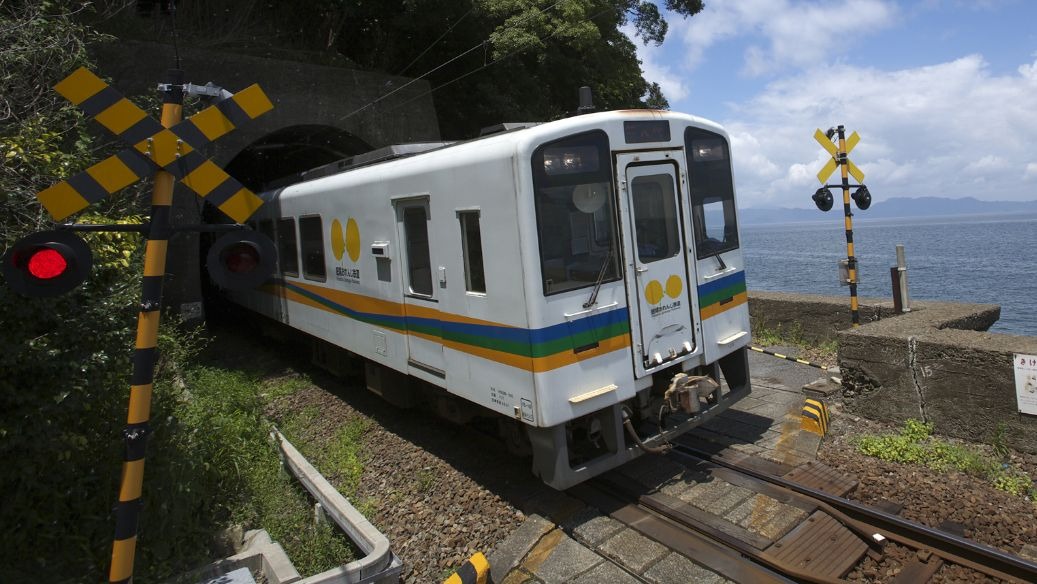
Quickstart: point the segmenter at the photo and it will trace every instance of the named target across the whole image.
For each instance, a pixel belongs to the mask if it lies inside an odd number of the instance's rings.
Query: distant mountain
[[[890,198],[883,202],[873,204],[867,211],[860,211],[851,203],[854,216],[859,219],[876,219],[999,214],[1037,214],[1037,201],[1018,202],[1006,201],[983,201],[970,197],[956,199],[936,197],[902,198]],[[836,205],[827,213],[823,213],[813,207],[808,209],[772,208],[749,208],[740,210],[740,220],[743,225],[808,222],[815,222],[829,220],[833,214],[842,215],[841,197],[837,196]]]

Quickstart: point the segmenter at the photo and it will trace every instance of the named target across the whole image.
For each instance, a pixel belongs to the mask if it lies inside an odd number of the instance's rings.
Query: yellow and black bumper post
[[[142,504],[141,495],[157,347],[157,340],[168,239],[171,232],[170,215],[174,178],[168,171],[158,170],[154,177],[151,217],[145,251],[140,310],[138,320],[127,422],[124,432],[125,452],[119,498],[116,508],[116,526],[109,577],[109,582],[128,582],[132,579],[139,514]],[[183,89],[184,76],[181,70],[169,70],[164,88],[161,123],[164,128],[174,127],[182,119]]]
[[[443,584],[487,584],[490,566],[487,559],[481,552],[477,552],[462,566],[444,581]]]
[[[806,399],[801,414],[801,429],[817,434],[822,437],[826,436],[829,425],[829,415],[827,405],[822,400]]]

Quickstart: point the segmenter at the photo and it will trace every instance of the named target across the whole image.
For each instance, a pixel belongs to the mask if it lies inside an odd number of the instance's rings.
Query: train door
[[[689,277],[685,251],[688,247],[682,227],[685,223],[679,189],[680,173],[676,160],[680,152],[655,152],[617,155],[617,173],[624,203],[620,205],[627,235],[626,242],[628,293],[631,299],[631,327],[635,347],[634,356],[636,373],[640,377],[695,351],[693,311],[689,288],[695,279]]]
[[[403,254],[403,306],[407,332],[408,362],[410,366],[440,378],[445,377],[441,322],[439,308],[439,283],[434,272],[433,249],[430,243],[430,201],[428,195],[395,200],[398,235]]]

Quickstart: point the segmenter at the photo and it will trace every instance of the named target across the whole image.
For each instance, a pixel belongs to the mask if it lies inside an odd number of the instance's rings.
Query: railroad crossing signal
[[[166,82],[158,87],[163,96],[161,121],[156,121],[87,69],[81,68],[56,85],[55,89],[131,147],[36,195],[57,222],[154,172],[151,218],[147,223],[133,226],[63,225],[62,229],[32,234],[14,243],[0,259],[0,269],[13,290],[27,296],[52,296],[70,291],[86,279],[92,265],[89,247],[72,231],[135,231],[146,235],[142,289],[126,428],[123,433],[126,449],[116,512],[116,527],[108,582],[121,584],[131,582],[136,545],[138,512],[141,507],[143,471],[149,424],[157,336],[161,315],[162,293],[169,236],[176,230],[228,232],[213,245],[209,255],[210,273],[221,287],[237,289],[259,285],[273,272],[275,247],[266,235],[246,231],[245,225],[175,226],[169,223],[174,180],[179,180],[239,224],[245,220],[262,204],[262,200],[197,151],[202,147],[274,107],[256,84],[181,122],[183,95],[191,85],[183,83],[183,71],[169,69]]]
[[[847,139],[843,125],[822,132],[819,128],[815,130],[814,139],[832,156],[816,176],[822,185],[811,197],[821,212],[830,211],[834,204],[834,197],[828,186],[842,187],[847,249],[847,283],[850,287],[852,323],[854,327],[859,327],[859,318],[857,294],[857,266],[854,250],[852,227],[851,197],[861,211],[868,209],[871,203],[871,194],[863,183],[864,174],[848,157],[848,153],[859,143],[860,138],[855,130]],[[837,167],[841,167],[841,182],[836,185],[826,185],[827,181]],[[848,180],[851,175],[858,181],[858,185],[851,185]],[[837,142],[832,141],[837,134]],[[850,189],[855,189],[851,196]]]
[[[55,220],[59,221],[116,192],[156,170],[164,170],[237,222],[242,223],[262,204],[262,200],[197,151],[238,126],[271,110],[273,105],[257,84],[253,85],[167,129],[86,68],[80,68],[55,86],[55,90],[115,135],[132,146],[68,179],[42,191],[36,196]]]
[[[833,143],[828,135],[817,129],[814,135],[815,140],[833,156],[818,173],[817,178],[822,184],[826,183],[828,179],[838,166],[840,158],[837,145]],[[845,141],[845,150],[841,156],[845,161],[849,172],[859,183],[864,183],[864,173],[847,157],[849,153],[856,146],[860,138],[855,130]]]

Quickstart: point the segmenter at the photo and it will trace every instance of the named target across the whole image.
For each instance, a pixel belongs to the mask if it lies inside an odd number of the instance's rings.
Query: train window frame
[[[485,295],[487,293],[484,262],[484,253],[481,235],[481,211],[477,209],[460,209],[456,211],[461,232],[462,256],[464,268],[466,292],[481,295]]]
[[[282,275],[296,277],[300,276],[300,267],[298,238],[298,232],[294,217],[280,217],[275,224],[276,245],[278,266]]]
[[[318,214],[301,216],[298,219],[299,247],[301,255],[301,269],[304,279],[323,282],[327,280],[327,267],[324,249],[324,233],[322,217]],[[317,238],[310,237],[311,224],[317,227]],[[319,266],[320,270],[311,269]]]
[[[435,301],[435,284],[433,276],[432,249],[429,225],[431,221],[431,213],[429,196],[421,196],[395,200],[397,220],[400,225],[400,235],[403,239],[401,247],[404,252],[404,259],[406,278],[406,295],[415,298]],[[419,223],[408,223],[408,216],[414,216],[411,210],[420,210],[425,219],[420,223],[421,229],[420,234],[411,231],[411,227],[416,227]],[[427,284],[427,291],[415,288],[415,283]],[[423,235],[424,241],[416,240],[413,235]],[[427,267],[427,282],[421,271]],[[415,259],[426,262],[427,266],[421,265],[421,261],[416,262]]]
[[[619,215],[612,155],[608,135],[601,129],[568,135],[539,145],[530,158],[533,181],[533,197],[542,290],[545,297],[589,288],[597,284],[619,281],[622,277]],[[583,156],[592,151],[596,152],[597,158],[583,171],[569,169],[548,171],[544,155],[550,151],[555,159],[559,150],[570,150]],[[603,185],[608,186],[598,208],[576,201],[576,189],[583,186],[586,192],[598,189]],[[607,217],[596,216],[603,209],[607,210]],[[581,230],[582,236],[574,236],[575,230]]]
[[[687,127],[684,134],[686,163],[688,167],[688,188],[691,205],[694,239],[697,259],[702,260],[725,252],[737,250],[740,246],[729,141],[721,134],[696,127]],[[723,221],[720,227],[721,240],[711,236],[709,218],[720,216]],[[712,143],[710,148],[705,147],[707,143]],[[700,144],[702,148],[696,148],[696,144]]]

